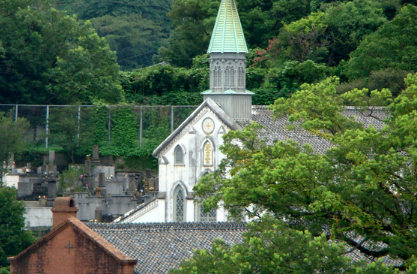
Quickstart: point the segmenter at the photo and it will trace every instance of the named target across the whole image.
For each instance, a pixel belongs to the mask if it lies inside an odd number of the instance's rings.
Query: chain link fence
[[[118,105],[102,106],[78,105],[14,105],[0,104],[0,111],[6,115],[15,119],[24,118],[30,123],[30,129],[26,132],[25,137],[34,145],[39,146],[43,146],[47,149],[59,144],[65,143],[67,144],[72,143],[78,146],[88,140],[94,143],[101,143],[106,142],[109,144],[116,142],[125,135],[133,139],[132,142],[138,142],[139,146],[145,145],[146,143],[158,141],[165,139],[171,133],[198,107],[196,106],[152,106]]]

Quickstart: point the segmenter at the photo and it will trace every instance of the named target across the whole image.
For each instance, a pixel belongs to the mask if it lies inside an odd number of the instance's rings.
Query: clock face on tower
[[[205,134],[211,134],[214,130],[215,124],[214,126],[214,121],[210,118],[206,118],[203,120],[202,127],[202,128]]]

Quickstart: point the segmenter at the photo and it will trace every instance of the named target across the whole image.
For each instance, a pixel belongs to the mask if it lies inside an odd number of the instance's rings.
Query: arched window
[[[230,77],[229,83],[229,87],[234,88],[235,86],[235,72],[233,66],[230,68],[229,79]]]
[[[204,222],[216,222],[217,220],[217,214],[216,209],[212,209],[208,212],[205,213],[204,211],[204,207],[202,205],[198,205],[200,206],[199,210],[200,212],[198,218],[199,216],[199,221]]]
[[[221,87],[222,83],[222,73],[221,68],[219,65],[217,73],[218,77],[218,87]]]
[[[184,155],[182,147],[179,145],[177,145],[174,151],[174,164],[177,165],[184,165]]]
[[[214,83],[214,87],[217,87],[218,85],[218,78],[217,73],[218,67],[215,67],[213,72],[213,76],[214,80],[213,78]]]
[[[174,192],[174,221],[177,222],[184,222],[185,220],[184,211],[185,213],[184,206],[184,200],[185,194],[184,196],[184,191],[181,186],[177,186],[176,190]]]
[[[230,71],[229,67],[226,67],[225,76],[225,87],[228,88],[229,86],[229,79]]]
[[[213,149],[211,143],[208,141],[207,140],[204,144],[203,149],[203,165],[206,166],[213,166]]]
[[[242,87],[243,89],[244,85],[244,69],[241,67],[239,67],[238,72],[238,87]]]

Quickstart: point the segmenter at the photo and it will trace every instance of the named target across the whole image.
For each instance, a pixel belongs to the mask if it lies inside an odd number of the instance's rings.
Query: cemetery
[[[78,218],[86,222],[110,222],[141,204],[152,198],[158,190],[158,180],[150,169],[143,171],[116,171],[114,163],[107,157],[99,157],[99,146],[95,145],[92,149],[92,156],[87,157],[82,168],[78,165],[75,169],[79,173],[75,181],[70,185],[61,180],[62,174],[57,170],[58,155],[52,149],[43,159],[44,165],[35,168],[29,163],[24,167],[19,167],[13,162],[8,173],[3,176],[3,181],[6,186],[14,186],[17,190],[18,200],[24,200],[26,207],[25,219],[27,228],[52,227],[52,214],[51,209],[57,196],[74,196],[76,205],[79,209]]]

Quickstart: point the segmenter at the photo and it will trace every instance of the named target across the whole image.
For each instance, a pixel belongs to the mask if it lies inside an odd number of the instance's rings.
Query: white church
[[[208,51],[210,55],[210,89],[201,93],[204,97],[204,102],[164,141],[156,148],[152,155],[159,159],[159,195],[150,201],[140,205],[114,221],[124,223],[173,222],[220,222],[228,220],[227,212],[221,208],[205,214],[201,209],[201,205],[194,200],[193,189],[201,177],[216,170],[221,161],[225,156],[219,151],[219,147],[223,142],[222,136],[230,130],[237,130],[254,121],[264,126],[265,136],[271,140],[286,140],[290,138],[302,144],[309,143],[317,153],[325,152],[331,145],[328,141],[315,136],[304,130],[299,128],[290,131],[285,128],[287,118],[274,119],[267,106],[252,106],[252,99],[253,93],[246,89],[246,55],[248,51],[237,9],[234,0],[222,0],[212,35]],[[381,128],[384,124],[378,120],[361,116],[352,108],[347,108],[345,115],[353,117],[366,125],[372,124],[377,128]],[[385,116],[382,111],[380,115]]]

